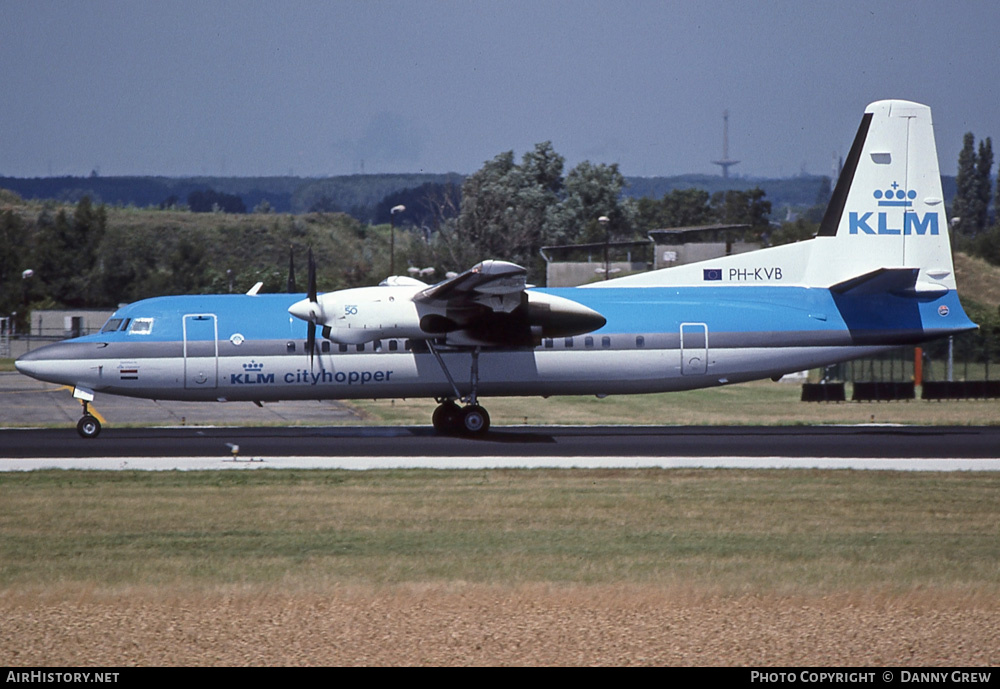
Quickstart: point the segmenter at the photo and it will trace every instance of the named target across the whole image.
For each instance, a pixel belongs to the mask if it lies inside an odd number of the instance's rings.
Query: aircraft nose
[[[37,368],[36,362],[32,360],[30,352],[18,358],[14,363],[16,370],[21,373],[29,376],[33,376]]]
[[[27,353],[18,358],[14,363],[17,371],[25,375],[41,380],[47,380],[51,381],[51,376],[53,368],[52,363],[54,359],[49,354],[48,350],[51,346],[43,347]]]
[[[19,372],[39,380],[66,385],[75,385],[86,383],[90,386],[98,385],[105,357],[104,349],[109,345],[103,342],[93,342],[65,341],[44,346],[22,355],[15,362],[15,366]]]

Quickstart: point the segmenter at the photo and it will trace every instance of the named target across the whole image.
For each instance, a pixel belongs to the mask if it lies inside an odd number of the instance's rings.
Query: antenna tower
[[[722,168],[722,178],[728,178],[728,169],[741,161],[730,159],[728,149],[728,122],[729,114],[727,109],[723,114],[724,125],[723,136],[723,150],[722,159],[718,160],[712,161],[713,164],[718,165]]]

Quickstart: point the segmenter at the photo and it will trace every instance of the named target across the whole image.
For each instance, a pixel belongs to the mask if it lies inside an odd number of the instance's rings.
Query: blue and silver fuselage
[[[605,316],[605,326],[581,336],[542,339],[535,346],[483,349],[478,357],[479,396],[642,393],[691,389],[777,376],[974,329],[953,290],[931,294],[839,294],[829,289],[789,286],[758,286],[751,290],[719,286],[537,290],[577,302]],[[250,400],[448,397],[454,391],[439,364],[421,339],[389,338],[350,346],[320,339],[312,357],[306,350],[306,324],[287,312],[304,294],[178,296],[144,300],[119,308],[102,332],[39,348],[18,359],[16,368],[34,378],[110,394],[159,399],[198,400]],[[443,349],[439,353],[461,392],[469,388],[470,349]]]

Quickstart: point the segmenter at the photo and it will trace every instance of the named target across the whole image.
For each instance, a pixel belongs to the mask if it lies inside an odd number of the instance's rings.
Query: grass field
[[[993,666],[1000,662],[1000,473],[917,473],[795,470],[257,471],[243,472],[36,472],[0,475],[0,660],[8,666],[506,665]]]
[[[337,585],[470,582],[493,585],[550,584],[691,586],[712,593],[810,594],[876,590],[894,592],[928,589],[994,597],[1000,592],[1000,475],[832,471],[652,470],[624,471],[259,471],[249,472],[38,472],[0,475],[0,590],[74,585],[107,590],[144,586],[213,591],[222,585],[281,590],[321,590]]]
[[[683,392],[642,395],[613,396],[603,399],[592,397],[512,398],[485,398],[482,402],[488,410],[494,425],[570,424],[653,425],[792,425],[890,423],[925,425],[995,425],[1000,423],[1000,400],[925,401],[921,400],[888,402],[802,403],[800,385],[761,381],[751,383]],[[364,400],[348,402],[367,423],[384,424],[426,425],[436,405],[432,400]]]

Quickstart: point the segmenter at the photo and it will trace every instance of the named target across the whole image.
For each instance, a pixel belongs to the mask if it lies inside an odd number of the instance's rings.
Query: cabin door
[[[183,331],[185,388],[192,389],[200,388],[213,389],[218,386],[218,333],[217,318],[215,314],[188,314],[183,317]]]
[[[708,356],[708,328],[706,323],[681,323],[680,328],[680,341],[681,371],[682,375],[702,375],[707,372]]]

